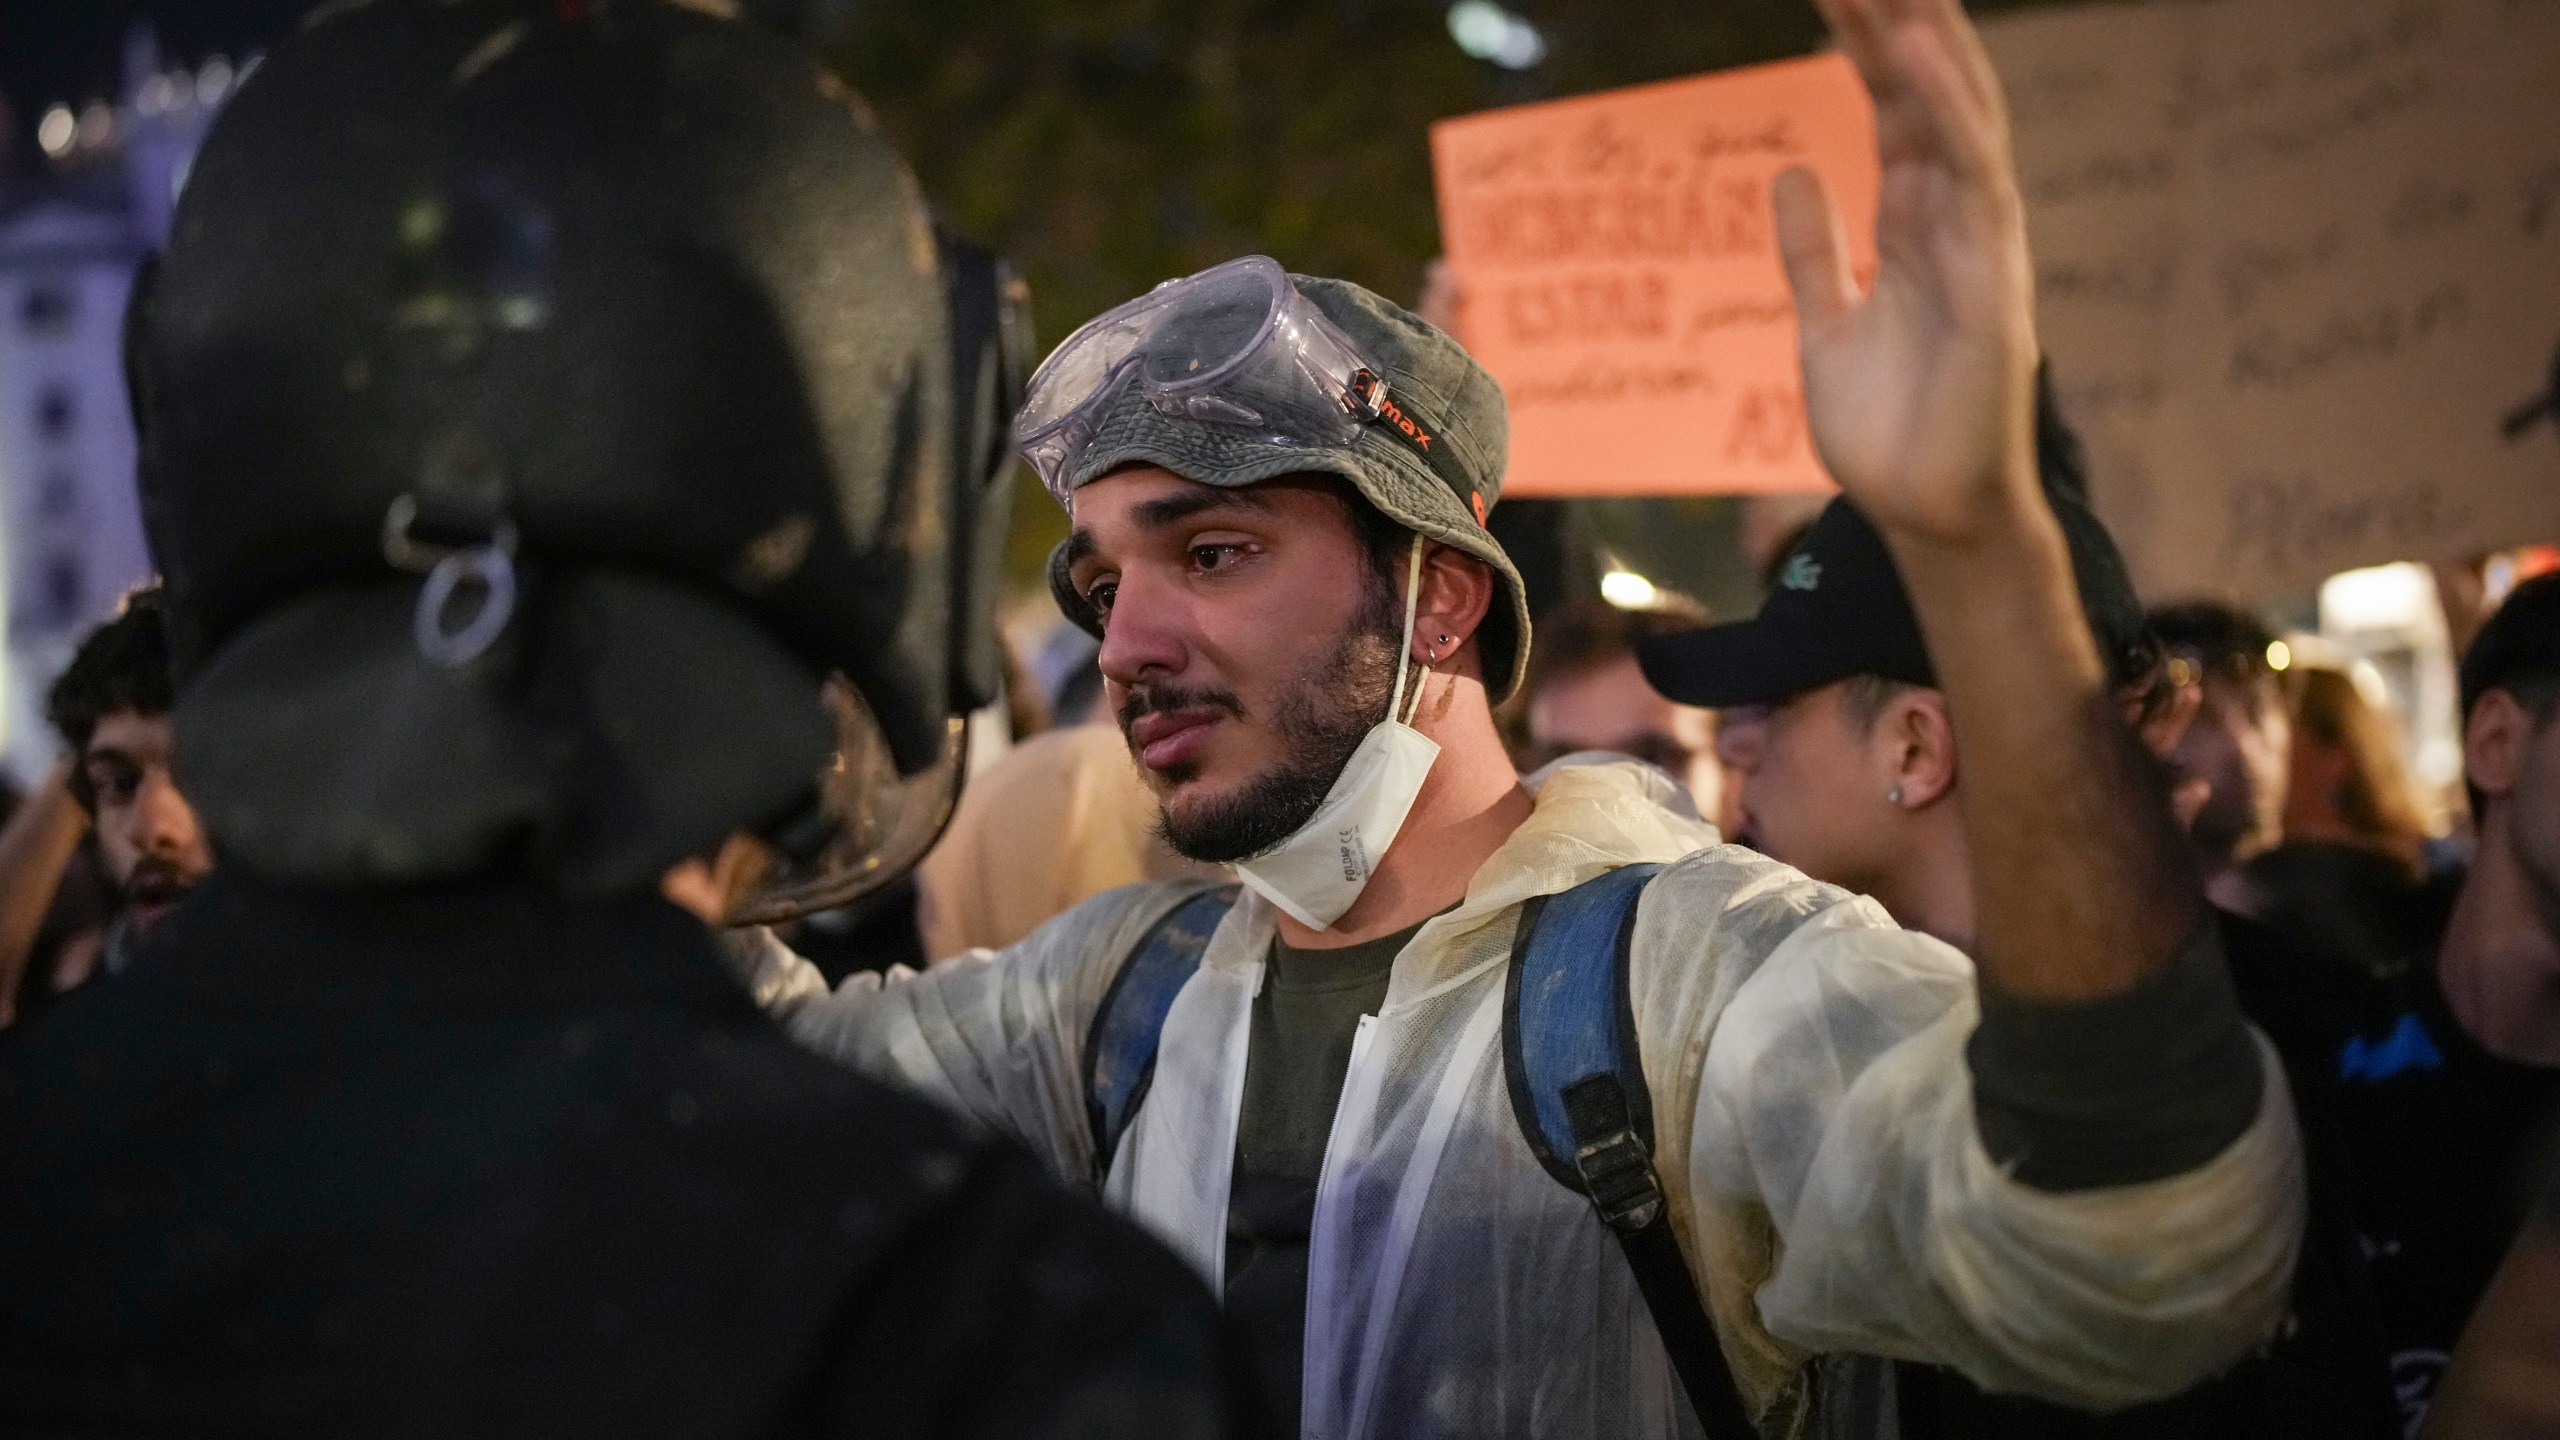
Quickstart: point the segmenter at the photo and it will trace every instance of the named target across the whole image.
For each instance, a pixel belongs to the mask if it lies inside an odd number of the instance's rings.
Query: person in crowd
[[[2149,617],[2151,627],[2174,661],[2193,668],[2201,685],[2202,704],[2170,757],[2177,775],[2204,787],[2203,802],[2188,826],[2188,836],[2206,876],[2207,893],[2226,909],[2249,910],[2248,887],[2240,866],[2281,841],[2291,743],[2289,712],[2279,675],[2269,660],[2275,635],[2247,612],[2217,602],[2197,601],[2156,608]]]
[[[2414,1428],[2465,1322],[2517,1231],[2531,1187],[2538,1129],[2560,1101],[2560,573],[2519,584],[2481,626],[2460,664],[2465,769],[2477,839],[2473,861],[2438,935],[2415,966],[2365,982],[2360,1010],[2337,1019],[2329,1071],[2358,1172],[2354,1191],[2403,1401]]]
[[[2396,726],[2380,698],[2368,698],[2356,673],[2331,666],[2297,665],[2286,673],[2291,739],[2281,830],[2284,840],[2359,846],[2395,860],[2414,874],[2423,871],[2429,833],[2423,810],[2403,760]]]
[[[194,165],[168,250],[139,283],[129,349],[150,544],[168,583],[177,765],[221,866],[144,937],[133,969],[10,1032],[0,1062],[0,1431],[32,1434],[1206,1436],[1252,1432],[1213,1300],[1159,1244],[1048,1178],[1020,1150],[792,1046],[740,993],[713,934],[724,878],[762,869],[838,898],[881,856],[853,821],[874,794],[831,762],[862,732],[920,786],[956,763],[955,719],[994,695],[988,586],[965,541],[1001,504],[995,425],[992,258],[937,236],[907,172],[856,101],[797,46],[699,4],[385,1],[331,9],[271,53],[229,101]]]
[[[69,752],[0,838],[0,874],[7,877],[7,893],[0,897],[0,976],[13,982],[34,950],[38,932],[86,834],[94,833],[99,857],[119,904],[90,962],[57,967],[46,979],[48,991],[68,990],[98,971],[118,975],[130,964],[136,943],[211,871],[213,859],[201,827],[172,773],[169,713],[173,699],[163,597],[156,583],[128,594],[116,614],[85,638],[48,695],[48,716]]]
[[[174,700],[163,593],[155,583],[129,595],[118,613],[85,639],[48,696],[48,716],[76,761],[67,775],[70,791],[89,816],[108,876],[123,904],[109,929],[101,966],[112,975],[129,965],[135,945],[213,870],[213,857],[201,824],[175,780],[170,713]]]
[[[1328,1438],[1571,1435],[1893,1433],[1859,1353],[1928,1357],[1991,1387],[2109,1408],[2181,1390],[2272,1333],[2300,1234],[2299,1145],[2282,1082],[2218,981],[2222,959],[2175,826],[2134,739],[2115,718],[2032,463],[2032,281],[1997,80],[1959,7],[1846,1],[1825,7],[1877,105],[1885,175],[1879,270],[1862,298],[1820,182],[1791,171],[1775,191],[1817,446],[1909,573],[1955,718],[1984,763],[1967,790],[1984,875],[1976,958],[1713,834],[1649,765],[1564,766],[1525,789],[1491,714],[1520,677],[1530,636],[1516,571],[1482,525],[1501,484],[1506,427],[1499,389],[1449,338],[1361,288],[1248,258],[1162,288],[1072,335],[1035,375],[1015,434],[1073,521],[1050,571],[1062,607],[1100,635],[1107,696],[1180,849],[1237,867],[1242,892],[1139,885],[1090,900],[1004,952],[832,990],[773,946],[752,967],[757,994],[806,1043],[941,1098],[1099,1186],[1221,1286],[1287,1431]],[[1598,913],[1619,938],[1587,949],[1616,970],[1628,1061],[1520,1101],[1507,1077],[1528,1033],[1513,980],[1550,922]],[[2124,1046],[2172,1017],[2184,1044]]]
[[[1915,611],[1882,536],[1843,498],[1821,513],[1782,571],[1804,579],[1777,588],[1756,619],[1652,640],[1640,648],[1647,678],[1669,696],[1718,708],[1747,842],[1815,878],[1875,897],[1896,920],[1970,952],[1979,942],[1977,862],[1963,792],[1973,776]],[[2314,1141],[2310,1229],[2295,1280],[2286,1334],[2265,1354],[2179,1397],[2102,1417],[2017,1397],[1988,1395],[1956,1374],[1917,1365],[1897,1370],[1895,1404],[1904,1440],[2051,1440],[2055,1437],[2396,1438],[2400,1433],[2376,1314],[2364,1297],[2363,1263],[2322,1089],[2296,1083],[2293,1096]],[[2108,660],[2108,685],[2152,754],[2169,754],[2199,706],[2194,686],[2179,687],[2146,623],[2119,550],[2075,488],[2052,489],[2096,651]],[[2216,917],[2233,975],[2227,984],[2300,1081],[2325,1069],[2333,1036],[2302,1020],[2300,996],[2344,987],[2343,968],[2235,915]],[[2161,1010],[2157,1030],[2117,1032],[2113,1044],[2174,1048],[2193,1039],[2186,1017]]]
[[[2387,713],[2361,693],[2354,675],[2336,668],[2295,663],[2284,679],[2291,698],[2291,744],[2281,842],[2244,865],[2243,901],[2256,918],[2303,935],[2323,949],[2377,976],[2396,974],[2424,961],[2442,931],[2460,876],[2428,868],[2429,837]]]
[[[1698,627],[1708,619],[1702,607],[1684,597],[1666,594],[1647,607],[1627,610],[1593,597],[1570,603],[1538,623],[1538,638],[1519,694],[1503,708],[1517,764],[1526,773],[1576,751],[1604,751],[1627,755],[1662,767],[1686,788],[1700,815],[1716,823],[1721,834],[1733,834],[1725,773],[1715,751],[1715,712],[1669,701],[1647,684],[1636,662],[1636,644],[1645,638]]]

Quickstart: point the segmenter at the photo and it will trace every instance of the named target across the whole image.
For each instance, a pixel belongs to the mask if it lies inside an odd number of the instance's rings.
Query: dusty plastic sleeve
[[[2218,926],[2208,917],[2163,971],[2129,992],[2087,1004],[2054,1004],[2021,1000],[1981,985],[1981,1020],[1967,1047],[1977,1125],[1987,1153],[2033,1188],[2061,1192],[2145,1183],[2190,1171],[2212,1159],[2246,1130],[2258,1114],[2263,1071],[2227,973]]]

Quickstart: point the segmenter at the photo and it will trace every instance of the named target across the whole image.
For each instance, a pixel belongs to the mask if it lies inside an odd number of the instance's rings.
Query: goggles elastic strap
[[[1419,583],[1423,552],[1424,538],[1416,532],[1410,549],[1402,631],[1394,691],[1391,697],[1390,718],[1398,723],[1407,721],[1403,703],[1408,668],[1421,669],[1426,675],[1430,668],[1411,661],[1411,646],[1418,607]],[[1414,709],[1418,712],[1421,701],[1421,686],[1418,681],[1414,687]]]

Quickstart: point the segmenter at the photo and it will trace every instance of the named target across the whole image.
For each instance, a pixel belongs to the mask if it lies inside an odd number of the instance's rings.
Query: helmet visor
[[[880,728],[854,688],[839,676],[828,681],[823,695],[838,736],[837,750],[818,780],[815,812],[783,828],[771,865],[727,917],[732,925],[773,924],[852,904],[906,875],[939,838],[957,804],[967,751],[966,717],[951,717],[939,757],[921,771],[901,778]]]

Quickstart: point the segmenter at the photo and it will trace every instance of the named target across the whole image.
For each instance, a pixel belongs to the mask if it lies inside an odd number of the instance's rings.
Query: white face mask
[[[1309,820],[1275,848],[1233,866],[1242,881],[1285,913],[1310,928],[1326,929],[1353,905],[1402,826],[1441,747],[1403,722],[1406,676],[1410,663],[1423,540],[1416,534],[1411,554],[1396,683],[1387,716],[1365,736]],[[1420,685],[1415,685],[1415,709],[1420,708]]]

